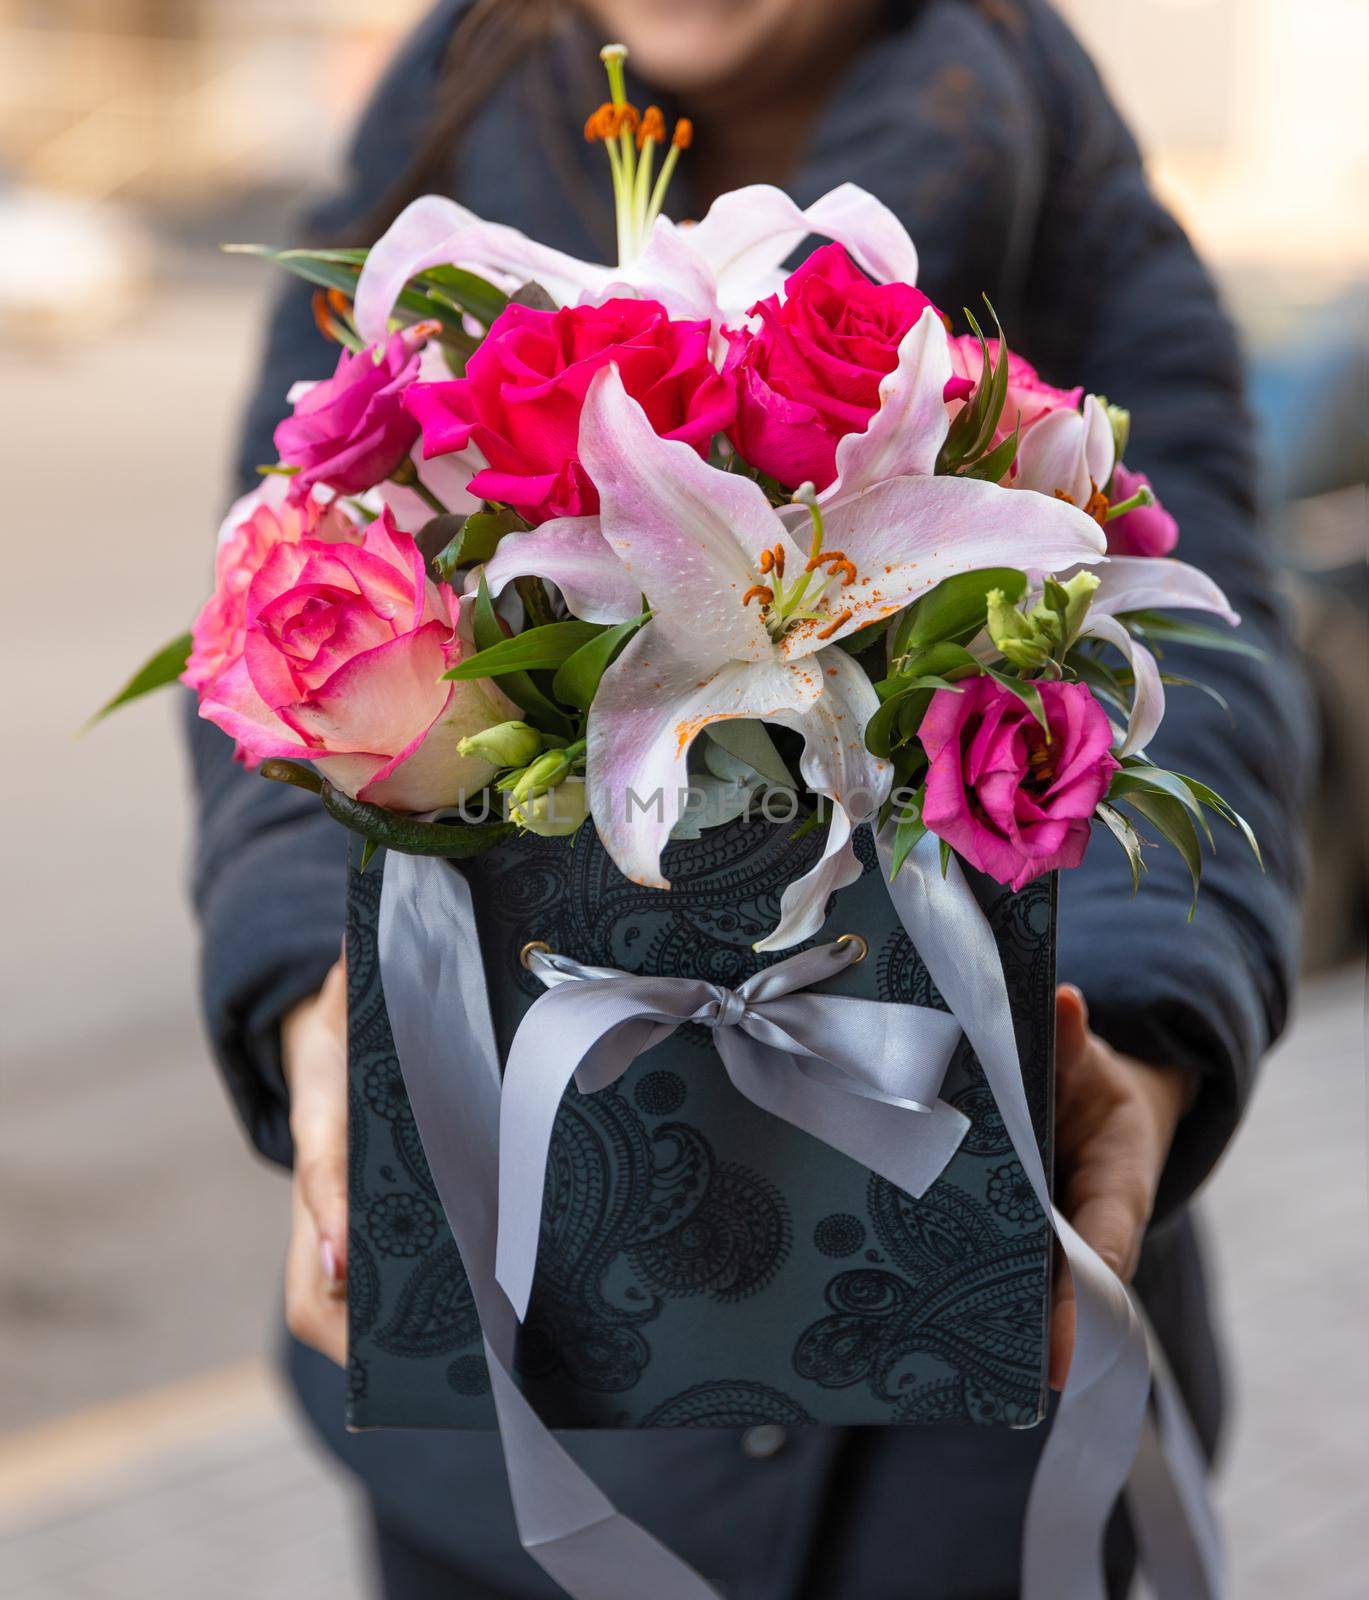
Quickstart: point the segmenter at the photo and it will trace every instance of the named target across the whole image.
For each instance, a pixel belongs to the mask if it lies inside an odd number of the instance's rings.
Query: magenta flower
[[[685,443],[702,456],[733,417],[733,396],[709,359],[710,323],[672,320],[658,301],[614,298],[601,306],[581,306],[552,312],[511,304],[495,321],[459,380],[415,384],[405,403],[421,424],[425,458],[474,448],[487,464],[469,480],[472,494],[511,505],[535,525],[553,518],[592,515],[599,510],[599,495],[579,459],[581,412],[593,376],[611,363],[617,367],[627,393],[640,404],[657,436]]]
[[[1080,864],[1089,840],[1091,818],[1119,765],[1110,752],[1112,733],[1107,716],[1085,685],[1055,681],[1037,683],[1050,731],[1049,736],[1020,699],[990,677],[968,679],[958,690],[937,690],[918,731],[929,760],[923,815],[926,825],[973,866],[1016,890],[1046,871]]]
[[[403,395],[419,373],[419,348],[429,330],[421,326],[391,335],[383,346],[370,346],[356,354],[341,353],[333,378],[293,391],[294,412],[277,426],[274,439],[280,462],[298,468],[296,482],[301,491],[321,482],[340,494],[359,495],[389,477],[408,456],[419,434],[418,425],[403,407]]]
[[[1179,530],[1174,518],[1157,499],[1153,505],[1139,507],[1124,513],[1106,525],[1109,555],[1154,558],[1169,555],[1178,542]],[[1110,497],[1114,504],[1127,500],[1143,488],[1152,488],[1146,474],[1132,471],[1119,462],[1114,469]]]
[[[823,490],[837,477],[836,447],[846,435],[863,433],[881,405],[881,382],[898,367],[900,345],[932,303],[920,290],[900,281],[876,285],[857,267],[840,243],[816,249],[785,282],[783,296],[773,294],[750,308],[760,326],[728,333],[729,351],[724,370],[736,387],[737,416],[729,435],[744,458],[791,489],[808,480]],[[964,378],[950,377],[945,386],[946,401],[964,400],[974,386]]]

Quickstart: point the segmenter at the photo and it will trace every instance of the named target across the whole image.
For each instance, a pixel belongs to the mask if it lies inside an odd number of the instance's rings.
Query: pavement
[[[194,1008],[194,937],[184,897],[187,807],[170,699],[134,707],[78,742],[71,734],[135,664],[182,627],[203,593],[223,492],[226,443],[256,354],[265,271],[244,262],[241,276],[178,292],[79,343],[0,349],[10,526],[0,617],[11,763],[4,801],[3,1053],[0,1096],[0,1600],[359,1600],[370,1591],[354,1496],[295,1420],[270,1368],[288,1190],[247,1151],[207,1057]],[[1231,1549],[1230,1600],[1359,1600],[1369,1592],[1369,1288],[1362,973],[1345,969],[1307,984],[1292,1032],[1270,1060],[1246,1126],[1202,1198],[1234,1373],[1234,1424],[1218,1487]]]

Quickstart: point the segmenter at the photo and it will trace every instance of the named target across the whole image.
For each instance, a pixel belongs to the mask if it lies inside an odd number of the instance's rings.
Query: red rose
[[[821,490],[836,478],[836,445],[846,434],[863,432],[880,405],[879,382],[896,368],[900,342],[932,303],[924,293],[904,283],[873,284],[854,264],[843,247],[834,243],[817,249],[786,281],[784,299],[774,295],[754,305],[749,314],[760,319],[760,327],[729,333],[730,348],[724,370],[736,387],[737,417],[729,435],[744,459],[791,489],[808,480]],[[965,398],[973,386],[955,377],[947,386],[947,401]]]
[[[658,436],[683,441],[705,456],[713,438],[731,423],[734,408],[731,390],[710,361],[708,321],[672,321],[660,302],[627,298],[545,312],[512,303],[495,321],[459,380],[413,385],[404,403],[421,424],[425,458],[475,446],[488,464],[469,483],[472,494],[510,505],[531,522],[598,512],[598,494],[578,460],[580,413],[591,378],[609,363],[617,364],[626,392],[641,405]]]

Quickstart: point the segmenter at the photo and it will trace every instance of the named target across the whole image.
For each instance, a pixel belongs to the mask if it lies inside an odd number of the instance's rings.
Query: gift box
[[[920,1200],[748,1101],[727,1080],[708,1029],[691,1023],[641,1056],[618,1082],[589,1095],[567,1090],[552,1135],[535,1283],[513,1363],[519,1384],[546,1424],[557,1428],[974,1423],[1030,1427],[1044,1415],[1051,1235],[972,1052],[962,1037],[941,1092],[971,1123],[951,1163]],[[494,1428],[495,1418],[475,1306],[424,1155],[396,1053],[376,953],[384,851],[364,868],[353,851],[348,903],[350,1215],[348,1424],[352,1427]],[[472,892],[501,1059],[542,987],[518,959],[532,939],[586,963],[734,986],[776,959],[751,948],[776,922],[783,886],[818,859],[820,839],[761,819],[740,819],[666,849],[667,892],[622,877],[589,827],[570,840],[524,837],[442,870],[463,872]],[[1050,1171],[1055,887],[1053,874],[1014,894],[984,879],[974,883],[1002,954],[1034,1129]],[[834,993],[946,1009],[894,913],[867,830],[859,831],[863,876],[836,895],[822,938],[850,932],[868,941],[868,957],[823,985]],[[451,1072],[462,1071],[462,1040],[451,1039]]]

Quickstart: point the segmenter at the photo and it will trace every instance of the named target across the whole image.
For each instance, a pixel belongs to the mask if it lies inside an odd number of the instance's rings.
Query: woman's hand
[[[1056,1139],[1057,1191],[1062,1209],[1080,1235],[1125,1282],[1134,1275],[1161,1172],[1179,1120],[1187,1103],[1191,1080],[1180,1069],[1154,1066],[1119,1053],[1089,1030],[1086,1002],[1077,987],[1060,985],[1056,999]],[[1075,1293],[1069,1273],[1062,1263],[1056,1275],[1052,1313],[1049,1382],[1053,1389],[1063,1389],[1073,1352],[1075,1332]]]
[[[294,1147],[292,1219],[285,1271],[285,1316],[291,1334],[341,1365],[346,1364],[347,1178],[346,1109],[346,956],[331,968],[318,994],[294,1007],[282,1022],[283,1065],[290,1096],[290,1124]]]

